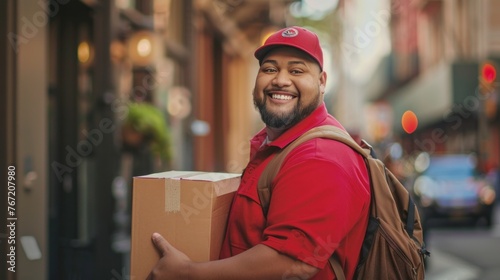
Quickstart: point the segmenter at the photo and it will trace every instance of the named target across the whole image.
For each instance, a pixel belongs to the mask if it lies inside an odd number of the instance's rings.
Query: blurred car
[[[496,193],[494,189],[483,176],[476,174],[476,162],[474,156],[459,154],[458,155],[424,156],[419,156],[415,162],[416,170],[420,171],[419,176],[415,179],[412,191],[414,198],[424,222],[437,218],[460,219],[472,218],[472,222],[484,217],[486,226],[491,226]]]

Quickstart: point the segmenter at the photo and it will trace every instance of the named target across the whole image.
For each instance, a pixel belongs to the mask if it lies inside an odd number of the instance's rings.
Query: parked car
[[[482,217],[487,226],[491,226],[493,218],[493,213],[496,193],[494,188],[487,181],[484,176],[479,175],[476,171],[476,162],[474,156],[461,154],[456,155],[424,156],[419,156],[415,162],[417,170],[421,171],[415,180],[413,185],[412,192],[423,221],[428,225],[428,221],[438,218],[454,219],[474,219],[471,221],[479,221]]]

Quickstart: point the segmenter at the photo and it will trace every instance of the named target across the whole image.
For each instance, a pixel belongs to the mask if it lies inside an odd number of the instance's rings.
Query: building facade
[[[463,1],[391,0],[390,7],[391,53],[380,64],[384,85],[371,95],[369,99],[373,104],[386,105],[391,109],[389,125],[393,134],[384,134],[385,139],[392,137],[401,142],[406,153],[410,155],[422,151],[433,153],[475,153],[478,157],[481,171],[487,172],[498,166],[500,156],[498,143],[499,117],[497,113],[498,105],[498,87],[494,85],[493,90],[485,92],[481,85],[481,67],[486,61],[496,65],[500,56],[499,41],[499,3],[495,1]],[[418,128],[414,133],[408,133],[403,130],[401,120],[403,113],[408,110],[413,111],[418,119]]]

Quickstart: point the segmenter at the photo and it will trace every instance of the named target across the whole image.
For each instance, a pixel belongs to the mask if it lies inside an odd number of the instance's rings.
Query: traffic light
[[[487,60],[480,63],[479,68],[479,92],[482,96],[483,104],[483,109],[485,116],[489,119],[495,118],[498,109],[498,105],[497,101],[498,97],[497,88],[498,84],[497,77],[497,65],[492,61]]]
[[[480,92],[483,94],[490,94],[495,90],[497,74],[497,68],[495,64],[490,61],[486,61],[482,63],[481,62],[479,72],[480,70],[479,80]]]

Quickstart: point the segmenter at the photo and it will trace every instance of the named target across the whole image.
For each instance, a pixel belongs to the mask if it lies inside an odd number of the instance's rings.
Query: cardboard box
[[[225,232],[228,212],[234,193],[240,184],[240,174],[199,172],[187,171],[170,171],[133,178],[131,250],[131,276],[135,279],[145,279],[159,259],[159,255],[151,240],[151,235],[155,232],[159,232],[174,246],[183,252],[194,261],[206,261],[218,259],[221,246]]]

